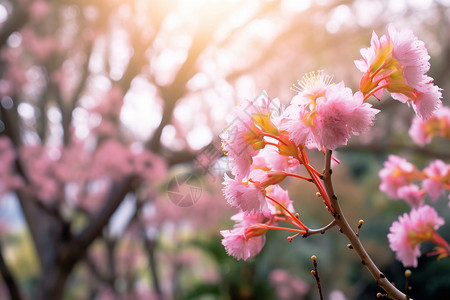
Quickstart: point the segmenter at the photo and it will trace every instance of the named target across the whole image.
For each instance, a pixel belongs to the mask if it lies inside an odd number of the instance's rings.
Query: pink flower
[[[437,212],[432,207],[425,205],[411,211],[410,213],[399,217],[399,220],[394,222],[390,228],[390,232],[388,235],[389,242],[391,248],[396,254],[397,259],[401,261],[405,267],[411,266],[413,267],[417,267],[417,259],[420,255],[420,243],[427,241],[435,241],[435,232],[440,226],[444,224],[444,220],[438,216]]]
[[[414,184],[410,184],[402,187],[398,189],[398,197],[404,200],[409,203],[411,207],[416,208],[420,206],[424,203],[424,199],[423,198],[424,194],[423,193],[418,186]]]
[[[422,184],[423,188],[427,191],[430,197],[432,202],[436,202],[439,197],[444,191],[444,186],[449,186],[450,182],[450,166],[444,162],[440,160],[436,160],[431,162],[429,166],[423,170],[426,175],[427,179],[423,180]]]
[[[103,176],[107,176],[115,180],[119,178],[123,175],[131,173],[131,164],[129,159],[131,155],[130,150],[127,146],[123,145],[115,140],[107,140],[100,145],[97,150],[94,156],[93,162],[95,162],[91,171],[91,178],[95,178]]]
[[[250,257],[252,257],[259,253],[264,245],[265,241],[265,234],[268,230],[263,222],[267,219],[262,213],[258,212],[253,213],[253,212],[248,213],[240,212],[232,217],[231,219],[237,222],[234,229],[230,230],[224,230],[220,232],[224,238],[222,242],[228,254],[240,260],[241,259],[246,260]]]
[[[242,182],[235,179],[232,179],[225,174],[224,179],[224,185],[223,192],[224,196],[229,204],[234,207],[240,208],[243,212],[256,212],[260,211],[264,212],[268,212],[267,202],[265,198],[265,189],[261,185],[257,183],[247,182]]]
[[[409,133],[410,136],[417,145],[423,146],[431,142],[432,138],[436,136],[440,136],[445,138],[450,139],[450,107],[439,105],[434,115],[426,120],[424,120],[416,116],[413,120]]]
[[[283,189],[278,185],[274,185],[270,190],[268,194],[268,195],[276,200],[291,212],[294,213],[295,211],[293,205],[293,201],[289,198],[288,191],[287,191]],[[277,204],[276,204],[269,200],[269,202],[268,200],[270,210],[272,215],[281,214],[286,214],[286,212]]]
[[[242,211],[239,212],[231,217],[231,220],[235,221],[236,223],[235,227],[249,227],[255,224],[263,223],[267,219],[265,214],[264,214],[260,212],[255,212],[245,213]]]
[[[298,85],[293,85],[292,90],[296,91],[298,94],[293,97],[291,104],[296,104],[300,106],[314,106],[315,101],[320,97],[323,97],[328,87],[332,85],[333,76],[327,74],[322,70],[318,70],[320,71],[314,72],[314,71],[304,75],[301,80],[296,81]]]
[[[361,92],[353,95],[351,89],[345,87],[342,82],[328,88],[324,97],[317,100],[317,122],[315,136],[318,144],[328,149],[334,149],[340,145],[346,145],[352,133],[357,135],[368,130],[373,124],[373,119],[379,110],[375,109],[368,103],[363,103],[363,98]]]
[[[226,151],[230,159],[232,172],[238,180],[241,180],[249,174],[252,163],[252,157],[258,153],[258,150],[264,147],[264,138],[261,134],[261,130],[255,125],[251,116],[245,112],[243,106],[246,105],[252,105],[251,101],[245,101],[238,107],[233,110],[232,114],[233,120],[228,125],[221,135],[223,149]]]
[[[313,135],[313,126],[309,126],[305,121],[304,123],[304,118],[308,116],[305,107],[296,105],[290,105],[286,109],[280,122],[280,128],[288,133],[290,139],[297,145],[304,144],[311,147],[315,147],[315,143]],[[293,103],[298,102],[293,100]]]
[[[253,159],[253,168],[266,169],[274,170],[279,171],[294,172],[297,167],[298,167],[299,163],[297,159],[288,156],[282,155],[278,152],[277,148],[271,145],[269,145],[264,148],[260,150],[258,154]]]
[[[309,290],[309,286],[306,282],[301,279],[290,274],[284,270],[280,269],[275,269],[270,272],[269,277],[270,282],[274,286],[277,295],[277,299],[303,299]]]
[[[285,111],[285,115],[281,122],[281,129],[287,131],[290,139],[296,144],[305,144],[310,147],[334,149],[341,145],[346,145],[348,140],[352,134],[357,135],[365,131],[373,124],[373,120],[378,110],[372,108],[370,104],[363,102],[363,97],[361,93],[353,94],[351,89],[345,87],[343,82],[331,86],[329,82],[331,77],[324,77],[323,72],[319,72],[317,76],[313,73],[299,81],[299,86],[295,87],[298,93],[292,100],[293,105],[299,104],[301,107],[290,107]]]
[[[381,183],[379,187],[381,191],[386,193],[390,197],[396,199],[400,198],[398,191],[401,187],[408,185],[414,178],[416,170],[414,166],[403,158],[395,155],[389,155],[388,160],[384,164],[384,168],[379,172],[379,176],[381,179]]]
[[[416,38],[411,30],[407,30],[397,31],[391,23],[388,27],[388,33],[380,38],[373,32],[370,48],[361,50],[362,60],[355,61],[357,68],[364,73],[360,83],[360,89],[366,97],[373,95],[380,100],[386,88],[391,94],[393,98],[402,102],[412,105],[417,115],[425,119],[431,116],[441,101],[441,93],[439,88],[431,83],[434,80],[426,75],[430,67],[428,53],[424,43]]]
[[[164,159],[158,155],[152,153],[148,151],[139,149],[138,151],[132,151],[129,160],[130,166],[132,170],[147,180],[161,180],[167,176],[167,165]]]
[[[265,234],[256,235],[256,236],[247,234],[247,228],[243,227],[238,227],[232,230],[224,230],[220,231],[221,235],[225,238],[222,240],[222,244],[225,248],[228,254],[234,257],[238,260],[243,259],[244,261],[251,257],[253,257],[259,253],[262,249],[265,243]]]

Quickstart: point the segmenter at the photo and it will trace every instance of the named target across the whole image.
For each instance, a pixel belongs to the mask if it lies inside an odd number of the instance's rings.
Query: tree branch
[[[103,229],[107,224],[111,217],[122,202],[124,198],[130,191],[134,190],[135,182],[136,178],[133,176],[125,178],[120,184],[114,184],[111,189],[110,193],[108,195],[104,204],[91,219],[89,224],[75,237],[71,246],[75,246],[77,248],[85,250],[101,233]]]
[[[368,254],[358,237],[349,224],[342,211],[336,195],[335,195],[331,177],[332,172],[331,167],[332,150],[326,150],[325,169],[323,179],[326,191],[331,201],[332,206],[335,211],[334,217],[343,234],[345,234],[351,243],[352,247],[361,259],[362,264],[365,265],[377,282],[377,284],[387,292],[389,298],[399,300],[406,299],[406,296],[394,286],[378,268]]]

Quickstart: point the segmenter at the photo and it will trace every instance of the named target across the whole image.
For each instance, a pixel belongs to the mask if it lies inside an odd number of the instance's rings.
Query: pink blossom
[[[145,150],[143,151],[131,153],[129,160],[130,166],[133,171],[140,175],[144,178],[148,180],[162,179],[166,177],[168,172],[167,167],[165,160],[161,157],[148,151]]]
[[[267,202],[265,198],[266,193],[263,187],[257,184],[250,182],[242,182],[235,179],[232,179],[225,174],[224,177],[224,183],[223,193],[227,201],[231,206],[239,208],[245,212],[258,212],[256,211],[268,212]]]
[[[308,116],[305,107],[296,105],[288,106],[283,115],[283,117],[280,123],[280,128],[288,133],[290,139],[297,145],[303,144],[314,147],[315,143],[313,133],[313,126],[309,126],[305,121],[304,123],[304,118]],[[293,100],[292,103],[299,103]]]
[[[380,100],[385,88],[389,91],[394,99],[412,105],[415,111],[418,116],[425,119],[431,116],[441,101],[441,93],[439,88],[432,83],[433,79],[426,75],[430,67],[428,53],[424,43],[421,41],[408,29],[397,31],[391,23],[388,27],[388,33],[380,38],[373,32],[370,48],[361,50],[362,60],[355,61],[356,67],[364,73],[360,83],[360,90],[367,96],[373,95]]]
[[[262,149],[261,149],[257,155],[253,157],[253,165],[252,163],[253,168],[266,169],[274,170],[279,171],[294,172],[296,168],[297,168],[299,164],[298,160],[294,158],[289,156],[281,155],[280,154],[276,147],[272,146],[273,145],[269,145]]]
[[[220,232],[223,237],[222,243],[228,254],[239,260],[241,259],[245,260],[258,254],[265,244],[265,234],[268,230],[264,224],[257,223],[260,219],[262,215],[256,214],[246,218],[232,230],[222,230]]]
[[[28,8],[31,18],[35,21],[39,21],[46,17],[49,13],[51,11],[51,7],[47,1],[41,0],[36,0],[31,3]]]
[[[423,188],[426,190],[430,197],[432,202],[436,202],[439,197],[444,191],[444,186],[450,184],[450,165],[440,160],[432,161],[428,167],[424,169],[424,173],[425,173],[427,177],[422,183]]]
[[[334,149],[340,145],[346,145],[349,138],[352,133],[357,135],[368,130],[373,124],[373,119],[379,110],[375,109],[368,103],[363,103],[363,99],[362,94],[358,93],[353,95],[351,89],[345,87],[342,81],[341,83],[331,86],[326,90],[325,97],[317,99],[317,111],[316,140],[318,144],[328,149]]]
[[[267,219],[266,215],[260,212],[253,212],[245,213],[241,210],[240,212],[232,216],[231,219],[232,220],[236,223],[235,227],[247,227],[251,226],[255,224],[262,223]]]
[[[277,295],[277,299],[282,299],[286,300],[293,299],[302,299],[307,294],[309,290],[309,286],[306,282],[282,269],[275,269],[270,272],[269,277],[269,282],[274,286]]]
[[[411,127],[409,130],[409,134],[415,143],[423,147],[425,145],[431,142],[432,138],[436,136],[440,136],[445,138],[450,139],[450,108],[442,105],[438,105],[438,107],[434,115],[429,118],[425,120],[416,116],[413,120]]]
[[[314,105],[315,100],[320,97],[323,97],[328,87],[332,85],[333,76],[327,74],[322,70],[318,70],[320,71],[314,72],[314,71],[304,75],[301,80],[296,81],[298,85],[293,85],[292,89],[297,92],[297,95],[293,97],[291,104],[296,104],[300,106],[306,106]]]
[[[418,186],[414,184],[410,184],[399,188],[398,191],[398,197],[404,200],[409,203],[411,207],[416,208],[420,206],[424,203],[423,193]]]
[[[278,185],[274,185],[274,186],[270,188],[268,195],[276,200],[291,212],[294,213],[295,211],[293,206],[293,202],[290,198],[287,191],[283,189]],[[272,215],[281,214],[286,214],[286,212],[277,204],[269,200],[269,202],[268,200],[270,210]]]
[[[408,185],[412,180],[416,171],[415,167],[405,159],[395,155],[389,155],[388,160],[384,163],[384,167],[379,173],[379,177],[381,178],[380,191],[387,193],[388,196],[396,199],[400,198],[398,191],[401,187]]]
[[[97,178],[103,176],[107,176],[115,180],[119,178],[123,175],[131,173],[130,153],[130,149],[122,144],[115,140],[109,140],[102,143],[98,148],[94,156],[93,160],[94,164],[91,170],[91,178]]]
[[[262,249],[265,243],[265,235],[256,236],[251,238],[247,238],[245,234],[245,228],[241,227],[231,230],[227,230],[219,231],[224,238],[222,242],[228,254],[234,257],[238,260],[243,259],[244,261],[251,257],[253,257],[259,253]]]
[[[23,30],[22,34],[24,39],[24,44],[27,50],[31,52],[36,60],[43,62],[47,60],[50,56],[50,55],[56,51],[58,47],[57,41],[58,40],[51,36],[41,37],[37,36],[33,31],[29,30]]]
[[[416,209],[412,209],[410,213],[399,217],[399,220],[394,222],[390,228],[390,232],[388,236],[391,249],[396,253],[396,257],[402,262],[405,267],[411,266],[413,267],[417,267],[417,259],[420,255],[420,243],[427,241],[432,241],[436,230],[442,225],[444,224],[444,220],[438,216],[437,212],[432,207],[425,205]]]
[[[252,105],[250,101],[247,100],[240,104],[240,106],[235,108],[232,113],[233,120],[229,123],[227,127],[221,135],[223,149],[226,151],[230,159],[232,173],[235,175],[238,180],[241,180],[249,174],[252,163],[252,157],[256,155],[259,149],[263,148],[263,136],[261,135],[261,131],[254,123],[252,117],[243,110],[243,105]]]
[[[40,145],[30,145],[24,146],[20,149],[20,156],[27,178],[30,182],[29,190],[41,201],[46,202],[52,202],[60,198],[62,194],[61,187],[61,181],[55,177],[54,168],[55,160],[50,158],[48,149]]]
[[[364,103],[362,93],[353,94],[351,89],[345,87],[343,81],[335,85],[331,85],[327,82],[323,82],[323,72],[321,76],[314,76],[304,77],[303,81],[299,81],[299,87],[295,87],[299,94],[292,100],[293,105],[299,104],[301,107],[288,107],[283,118],[280,123],[281,129],[287,131],[291,140],[296,144],[305,144],[311,147],[334,149],[341,145],[346,145],[348,140],[352,134],[357,135],[367,130],[373,124],[373,120],[378,110],[372,108],[370,104]]]

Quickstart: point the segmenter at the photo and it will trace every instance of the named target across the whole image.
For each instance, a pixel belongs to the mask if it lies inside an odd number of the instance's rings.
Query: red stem
[[[305,230],[308,230],[308,227],[305,225],[295,216],[283,205],[279,202],[273,198],[267,195],[266,196],[267,198],[272,201],[278,205],[284,210],[286,211],[291,218],[291,220],[295,222],[294,226],[296,224]]]

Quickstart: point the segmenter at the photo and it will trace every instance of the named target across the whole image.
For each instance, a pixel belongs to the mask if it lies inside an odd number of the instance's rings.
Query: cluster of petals
[[[241,259],[245,260],[258,254],[262,249],[265,243],[265,234],[268,230],[264,228],[264,221],[268,219],[263,214],[258,212],[254,213],[247,213],[240,212],[231,218],[237,222],[235,226],[232,230],[223,230],[220,232],[223,237],[222,243],[228,254],[239,260]]]
[[[422,172],[418,171],[415,166],[405,159],[395,155],[390,155],[388,159],[384,164],[384,168],[378,173],[381,179],[380,190],[384,192],[390,197],[394,199],[403,199],[414,208],[421,206],[424,202],[425,195],[429,196],[431,202],[435,202],[446,190],[450,189],[450,164],[447,164],[441,160],[432,161]],[[418,186],[420,181],[421,188]]]
[[[428,52],[423,41],[418,40],[411,30],[407,29],[398,31],[392,24],[389,24],[387,33],[379,38],[374,32],[371,41],[371,47],[366,49],[361,49],[362,60],[355,61],[357,68],[364,73],[360,83],[360,90],[366,95],[373,95],[380,100],[385,89],[389,92],[393,98],[402,102],[411,105],[419,117],[426,119],[432,115],[441,101],[441,89],[432,83],[433,79],[426,75],[430,68]]]
[[[420,244],[425,241],[440,242],[436,237],[436,230],[445,223],[441,217],[439,217],[435,209],[427,205],[423,205],[416,209],[412,209],[410,213],[399,217],[398,221],[395,221],[390,228],[390,233],[388,234],[388,238],[391,248],[396,254],[397,259],[401,261],[405,267],[417,267],[417,259],[420,255]]]
[[[379,171],[379,176],[381,180],[381,183],[379,187],[381,191],[386,193],[390,197],[396,199],[400,199],[399,190],[404,187],[409,185],[415,178],[417,170],[416,170],[415,166],[403,158],[395,155],[389,155],[388,160],[384,164],[384,168]]]
[[[223,192],[224,196],[228,203],[232,206],[240,209],[245,212],[268,212],[268,208],[267,203],[265,196],[266,192],[259,182],[255,182],[247,181],[243,182],[229,177],[225,173],[224,181],[224,185]]]
[[[282,217],[294,212],[292,201],[289,197],[288,192],[278,185],[274,185],[267,188],[267,191],[262,191],[259,186],[255,188],[259,191],[254,191],[246,190],[245,184],[240,185],[235,181],[226,177],[226,185],[234,185],[237,190],[235,195],[225,195],[228,200],[232,197],[237,197],[243,201],[248,198],[254,197],[252,201],[257,204],[264,203],[265,210],[245,210],[246,206],[235,205],[240,208],[240,212],[230,218],[236,223],[233,229],[229,230],[223,230],[220,232],[223,237],[222,243],[228,254],[239,260],[241,259],[245,260],[258,254],[264,246],[265,240],[265,233],[270,229],[274,229],[270,226],[278,225],[273,217],[277,216]],[[277,203],[261,198],[266,192],[273,199],[277,199]],[[239,195],[240,191],[244,194]],[[248,187],[252,189],[256,187]]]
[[[321,149],[324,147],[328,149],[334,150],[340,145],[346,145],[351,134],[357,135],[368,130],[373,124],[374,117],[379,112],[369,104],[363,102],[363,97],[361,93],[353,94],[351,90],[345,86],[343,82],[326,85],[326,83],[321,84],[303,84],[304,89],[297,87],[298,94],[293,98],[291,106],[286,109],[284,117],[281,121],[281,128],[289,134],[289,138],[297,144],[304,144],[310,147]],[[322,80],[323,76],[305,76],[303,81],[313,81]],[[308,89],[311,85],[312,89]]]
[[[251,101],[246,100],[234,109],[231,114],[232,119],[221,135],[223,149],[228,155],[232,168],[232,173],[240,180],[247,176],[248,176],[253,161],[252,157],[256,155],[261,148],[264,138],[261,134],[261,131],[254,123],[251,113],[246,113],[245,108],[253,105]]]
[[[422,181],[422,186],[427,192],[430,197],[431,201],[435,202],[444,191],[446,189],[450,189],[450,165],[445,163],[441,160],[435,160],[429,164],[429,166],[424,169],[424,173],[427,178]]]
[[[433,138],[438,136],[443,138],[450,139],[450,108],[442,105],[439,105],[435,113],[428,119],[424,120],[416,116],[413,120],[409,132],[410,136],[416,144],[422,147],[431,142]]]

